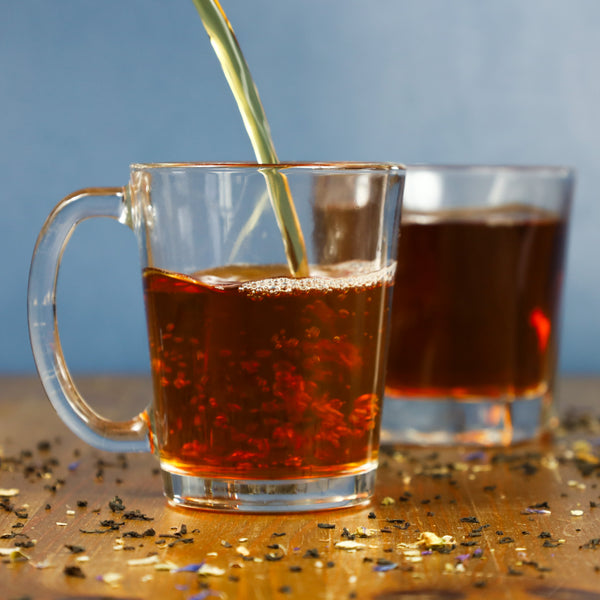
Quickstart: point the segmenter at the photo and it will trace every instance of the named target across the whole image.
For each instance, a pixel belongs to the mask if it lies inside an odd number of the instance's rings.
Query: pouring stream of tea
[[[193,0],[198,11],[239,109],[258,163],[275,165],[279,163],[273,144],[267,119],[255,85],[232,28],[218,0]],[[304,240],[288,183],[287,178],[276,169],[264,168],[269,194],[282,236],[289,267],[292,275],[298,277],[308,276],[308,265]]]

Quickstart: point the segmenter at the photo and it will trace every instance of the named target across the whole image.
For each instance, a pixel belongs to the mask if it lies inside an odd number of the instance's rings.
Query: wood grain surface
[[[88,447],[65,428],[50,406],[36,378],[0,377],[0,592],[0,599],[150,598],[183,600],[208,598],[271,599],[303,598],[316,599],[366,598],[376,600],[447,600],[475,598],[550,598],[556,600],[600,600],[600,424],[600,379],[570,379],[560,382],[561,412],[579,410],[566,419],[566,430],[552,443],[479,451],[471,448],[431,449],[384,448],[374,500],[365,507],[316,513],[254,516],[173,509],[165,503],[155,458],[150,455],[112,455]],[[124,418],[145,407],[150,393],[147,380],[139,377],[82,378],[80,388],[105,416]]]

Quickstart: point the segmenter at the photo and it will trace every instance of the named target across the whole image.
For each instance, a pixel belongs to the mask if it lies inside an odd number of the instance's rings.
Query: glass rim
[[[217,162],[165,162],[133,163],[129,166],[132,171],[143,170],[196,169],[206,169],[225,170],[229,169],[252,170],[269,169],[284,170],[314,170],[333,171],[337,170],[350,171],[372,171],[395,172],[406,172],[405,164],[390,162],[326,161],[319,162],[301,161],[293,161],[276,163],[238,162]]]
[[[472,173],[479,174],[509,172],[528,174],[546,174],[573,177],[576,172],[575,168],[569,165],[527,164],[508,164],[504,163],[492,164],[479,164],[441,163],[437,164],[433,163],[417,163],[413,164],[404,164],[405,171],[429,171],[455,173]]]

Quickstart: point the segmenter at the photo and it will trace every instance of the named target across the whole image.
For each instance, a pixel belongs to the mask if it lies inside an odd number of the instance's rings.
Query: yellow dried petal
[[[436,534],[432,532],[422,532],[418,540],[416,545],[423,546],[428,549],[433,549],[433,550],[445,548],[449,546],[455,546],[456,543],[453,537],[449,535],[447,535],[440,537]]]

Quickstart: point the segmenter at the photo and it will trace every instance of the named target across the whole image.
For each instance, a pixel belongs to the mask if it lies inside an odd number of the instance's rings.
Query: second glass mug
[[[366,503],[373,492],[384,389],[389,313],[404,175],[402,167],[386,164],[339,163],[274,165],[169,163],[132,165],[130,183],[122,188],[93,188],[74,193],[57,205],[42,228],[32,260],[28,297],[30,335],[35,361],[46,393],[63,421],[88,444],[111,452],[153,451],[160,461],[165,495],[173,505],[254,512],[315,510]],[[62,252],[75,226],[88,217],[110,217],[130,227],[138,238],[149,335],[153,398],[147,410],[125,422],[112,422],[97,414],[79,394],[62,353],[55,313],[56,285]],[[269,187],[275,176],[288,187],[306,245],[310,277],[291,277],[281,230],[269,202]]]
[[[425,445],[507,445],[547,437],[555,425],[554,388],[559,342],[560,311],[567,235],[575,175],[571,168],[550,166],[455,165],[416,165],[407,167],[393,305],[382,439],[386,442]]]

